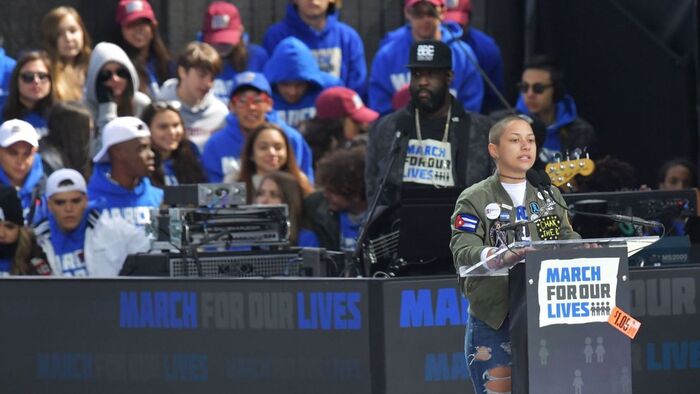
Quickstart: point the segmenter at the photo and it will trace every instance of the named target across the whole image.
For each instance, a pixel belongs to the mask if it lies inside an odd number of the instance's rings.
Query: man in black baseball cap
[[[439,115],[444,116],[448,108],[449,95],[449,87],[453,79],[452,62],[452,54],[450,48],[444,42],[433,40],[415,42],[411,48],[408,67],[411,73],[411,78],[409,88],[413,104],[422,112],[429,117],[436,115],[437,111],[441,110]]]
[[[380,176],[387,168],[391,155],[396,155],[395,162],[389,172],[385,186],[379,198],[380,205],[392,205],[400,203],[403,189],[427,188],[431,190],[438,188],[454,188],[456,194],[467,187],[486,178],[492,173],[493,163],[487,153],[488,134],[492,121],[483,115],[467,112],[460,101],[449,90],[454,77],[451,48],[441,41],[433,40],[416,41],[411,47],[407,67],[410,72],[410,89],[411,100],[407,106],[381,118],[373,124],[367,148],[365,178],[367,201],[372,201],[379,188]],[[443,224],[436,228],[415,229],[429,233],[441,233]],[[396,151],[389,152],[396,137],[397,131],[403,132],[396,142],[398,146]],[[454,270],[450,262],[445,269]],[[447,213],[445,222],[449,220]]]

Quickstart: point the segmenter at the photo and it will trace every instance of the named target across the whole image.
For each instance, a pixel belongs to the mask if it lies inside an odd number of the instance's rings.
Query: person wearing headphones
[[[578,116],[576,104],[572,96],[565,93],[563,79],[563,74],[556,66],[552,59],[546,56],[541,55],[533,57],[525,66],[518,88],[521,93],[516,106],[516,111],[529,116],[542,124],[546,129],[543,143],[539,151],[539,160],[546,163],[553,161],[557,155],[573,151],[577,148],[586,149],[590,152],[595,142],[595,133],[593,127],[586,121]]]

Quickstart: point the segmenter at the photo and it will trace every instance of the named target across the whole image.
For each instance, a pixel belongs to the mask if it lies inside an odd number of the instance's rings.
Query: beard
[[[436,112],[443,107],[447,99],[447,95],[448,89],[446,85],[434,91],[431,91],[427,89],[422,89],[418,88],[414,89],[411,86],[410,91],[413,104],[417,108],[422,112],[427,114],[431,114]],[[419,94],[424,92],[428,93],[427,97],[419,97]]]

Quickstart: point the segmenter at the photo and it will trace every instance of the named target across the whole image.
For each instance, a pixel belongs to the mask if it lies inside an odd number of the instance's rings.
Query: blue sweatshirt
[[[561,152],[561,145],[559,133],[560,129],[574,121],[577,117],[577,110],[576,105],[573,99],[570,95],[565,95],[563,99],[559,100],[556,104],[556,117],[554,122],[546,127],[546,137],[540,154],[545,154],[548,160],[553,159],[554,155]],[[525,104],[521,94],[516,104],[516,110],[529,116],[534,117]]]
[[[234,70],[230,62],[224,59],[223,62],[223,69],[221,73],[217,75],[213,82],[212,91],[216,97],[227,105],[229,104],[231,92],[234,84],[234,79],[238,72]],[[249,44],[247,33],[245,33],[242,39],[245,40],[248,53],[248,59],[247,66],[245,71],[263,72],[265,65],[269,59],[268,52],[262,47],[255,44]]]
[[[493,38],[485,33],[473,27],[469,27],[462,38],[473,50],[479,62],[479,64],[500,92],[503,92],[504,86],[504,67],[499,47]],[[491,88],[484,82],[484,96],[482,106],[482,113],[487,114],[495,110],[501,109],[503,105]]]
[[[274,107],[278,114],[285,122],[293,127],[298,127],[303,120],[313,118],[316,112],[315,103],[316,97],[326,88],[343,84],[338,78],[320,70],[309,49],[304,43],[293,37],[288,37],[281,41],[274,50],[269,61],[265,67],[264,73],[266,78],[272,86]],[[304,94],[297,103],[289,103],[278,93],[276,84],[290,81],[304,81],[308,83],[308,88]]]
[[[47,123],[47,119],[38,113],[34,111],[30,111],[21,119],[32,125],[35,129],[41,138],[47,135],[48,131]],[[2,114],[2,108],[0,108],[0,124],[2,124],[5,120]]]
[[[363,42],[358,33],[350,26],[338,20],[337,12],[327,16],[326,25],[322,31],[316,31],[304,22],[299,15],[295,6],[290,2],[287,7],[286,18],[268,28],[263,41],[263,45],[268,53],[272,53],[279,42],[289,36],[294,36],[306,44],[311,50],[321,70],[341,79],[343,84],[347,87],[354,90],[364,98],[366,94],[366,88],[367,70]]]
[[[36,197],[40,199],[43,195],[43,187],[44,175],[42,162],[40,154],[36,153],[34,157],[34,161],[32,167],[26,177],[22,187],[17,191],[23,208],[23,214],[26,222],[28,220],[28,216],[31,207],[34,203],[32,196],[35,189],[39,188],[37,191]],[[12,185],[4,170],[0,167],[0,183],[5,185],[12,186]],[[36,207],[35,216],[32,222],[36,222],[37,218],[37,215],[41,216],[41,213],[44,209],[44,204],[39,200],[39,206]]]
[[[85,261],[84,248],[87,227],[90,209],[85,209],[83,216],[80,223],[77,228],[67,233],[61,230],[55,218],[52,214],[48,214],[48,221],[51,235],[50,240],[55,258],[59,263],[62,269],[61,276],[78,276],[83,277],[89,275]]]
[[[17,62],[12,58],[6,55],[4,49],[0,47],[0,113],[1,113],[8,95],[9,95],[9,87],[11,78],[11,74]]]
[[[150,223],[150,209],[159,207],[163,198],[163,191],[153,186],[148,178],[143,178],[133,191],[126,189],[110,179],[107,174],[111,171],[111,163],[95,163],[92,175],[87,186],[89,198],[96,208],[104,214],[108,214],[112,217],[121,217],[128,222],[141,227]]]
[[[384,40],[372,63],[370,78],[368,106],[383,115],[392,112],[392,98],[395,93],[410,83],[410,72],[406,66],[409,61],[410,49],[414,41],[410,26],[406,25],[389,33]],[[484,91],[483,81],[478,71],[472,62],[479,62],[471,48],[461,38],[463,31],[457,23],[442,23],[440,28],[442,40],[451,48],[454,79],[450,87],[451,93],[461,102],[466,110],[476,112],[481,110]]]
[[[162,83],[166,80],[175,76],[177,67],[176,63],[172,60],[168,62],[168,74],[165,78],[165,80],[159,80],[158,75],[156,69],[156,61],[155,57],[152,57],[146,65],[146,71],[148,75],[148,95],[151,97],[158,97],[160,93],[160,87]]]
[[[230,113],[226,118],[225,127],[214,133],[206,144],[202,156],[202,163],[211,183],[221,182],[228,173],[240,170],[240,164],[239,160],[245,140],[245,136],[241,130],[236,114]],[[276,117],[274,111],[267,114],[267,120],[278,125],[285,131],[295,155],[300,170],[305,173],[311,182],[313,182],[313,174],[311,150],[301,134],[295,129],[282,122]]]

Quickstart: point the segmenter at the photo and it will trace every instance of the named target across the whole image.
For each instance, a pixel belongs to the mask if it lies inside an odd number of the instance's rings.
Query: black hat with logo
[[[446,44],[440,41],[433,40],[417,41],[412,45],[410,53],[408,68],[425,68],[448,69],[452,69],[452,55],[450,47]]]

